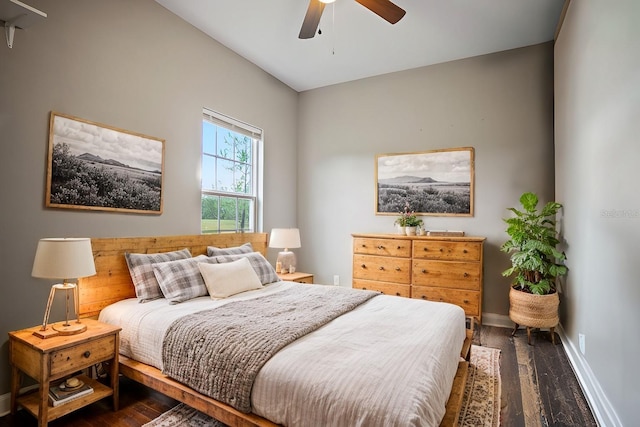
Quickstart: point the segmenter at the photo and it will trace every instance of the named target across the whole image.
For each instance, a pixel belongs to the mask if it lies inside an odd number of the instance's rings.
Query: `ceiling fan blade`
[[[396,23],[405,15],[406,11],[401,8],[388,0],[355,0],[359,3],[392,24]]]
[[[299,35],[299,39],[306,39],[313,38],[318,28],[319,22],[321,18],[325,5],[325,3],[323,3],[318,0],[310,0],[308,8],[305,16],[303,22]]]

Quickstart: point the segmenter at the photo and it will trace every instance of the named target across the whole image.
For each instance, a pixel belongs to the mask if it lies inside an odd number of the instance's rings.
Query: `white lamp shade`
[[[90,238],[48,238],[39,240],[32,270],[32,276],[39,278],[62,279],[73,279],[83,277],[91,276],[96,274]]]
[[[300,236],[299,229],[295,228],[274,228],[271,232],[269,242],[269,247],[276,248],[300,248],[301,246]]]

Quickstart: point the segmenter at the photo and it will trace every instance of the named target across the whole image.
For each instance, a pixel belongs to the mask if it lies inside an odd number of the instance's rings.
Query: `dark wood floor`
[[[525,331],[521,331],[513,338],[509,329],[483,326],[475,336],[476,344],[501,349],[502,406],[501,413],[501,425],[507,427],[568,426],[593,427],[597,426],[586,402],[557,335],[555,345],[551,342],[548,331],[533,333],[533,346],[528,346]],[[52,427],[68,426],[73,427],[133,427],[142,425],[174,406],[178,402],[122,377],[120,395],[120,411],[112,412],[108,398],[48,424]],[[20,410],[15,416],[10,415],[0,418],[0,427],[29,427],[38,425],[35,418]]]

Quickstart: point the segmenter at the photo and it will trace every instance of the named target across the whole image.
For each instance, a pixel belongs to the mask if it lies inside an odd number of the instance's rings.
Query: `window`
[[[204,109],[203,114],[202,147],[202,179],[201,190],[202,216],[201,233],[244,232],[252,232],[257,230],[258,214],[258,159],[259,147],[262,140],[262,130],[215,112]]]

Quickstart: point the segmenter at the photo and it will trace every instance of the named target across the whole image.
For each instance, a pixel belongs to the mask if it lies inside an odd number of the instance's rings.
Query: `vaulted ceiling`
[[[297,38],[310,0],[155,0],[162,5],[208,35],[266,71],[297,91],[302,91],[377,75],[537,44],[553,40],[565,0],[393,0],[395,4],[404,9],[406,14],[398,23],[392,25],[353,0],[339,0],[325,6],[319,25],[320,33],[309,39]]]

